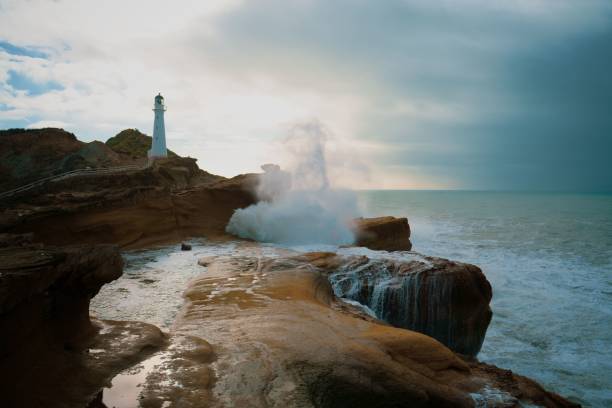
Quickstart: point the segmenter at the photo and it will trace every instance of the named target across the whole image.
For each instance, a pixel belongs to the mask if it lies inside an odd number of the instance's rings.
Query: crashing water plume
[[[328,138],[327,130],[317,121],[294,126],[282,143],[283,149],[289,158],[289,166],[287,171],[282,170],[278,165],[268,164],[262,166],[264,173],[261,177],[257,192],[258,197],[261,201],[244,209],[239,209],[235,211],[226,228],[229,233],[242,237],[264,242],[299,245],[306,244],[325,244],[340,245],[353,243],[355,238],[351,226],[351,220],[359,215],[356,197],[351,191],[330,188],[325,157],[325,143]]]

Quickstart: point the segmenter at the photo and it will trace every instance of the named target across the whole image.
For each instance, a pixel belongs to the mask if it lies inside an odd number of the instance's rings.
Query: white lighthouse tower
[[[165,133],[164,114],[166,109],[163,96],[159,93],[154,99],[154,122],[152,146],[149,152],[149,156],[151,159],[167,157],[167,153]]]

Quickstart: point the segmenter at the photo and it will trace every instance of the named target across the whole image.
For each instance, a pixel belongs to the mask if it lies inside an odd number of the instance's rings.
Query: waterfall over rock
[[[364,257],[352,257],[330,274],[330,281],[337,296],[357,302],[370,309],[376,317],[394,326],[421,332],[436,339],[458,353],[474,356],[478,353],[482,345],[492,314],[489,304],[492,294],[490,284],[480,269],[473,265],[454,262],[438,258],[423,257],[415,255],[414,260],[398,261],[384,259],[374,260]]]

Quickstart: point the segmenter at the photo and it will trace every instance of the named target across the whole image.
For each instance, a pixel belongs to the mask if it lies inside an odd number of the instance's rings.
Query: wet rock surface
[[[393,363],[384,348],[402,347],[403,340],[414,339],[408,347],[415,351],[414,360],[424,359],[426,354],[439,353],[437,361],[429,361],[438,370],[465,370],[465,364],[434,340],[416,333],[404,332],[395,333],[399,338],[385,335],[394,328],[374,324],[333,309],[334,297],[326,277],[316,271],[307,263],[291,259],[272,260],[234,257],[218,259],[208,266],[208,271],[192,283],[185,294],[187,302],[176,324],[175,332],[205,338],[212,346],[217,358],[213,365],[217,378],[213,392],[216,403],[223,406],[354,406],[355,399],[347,398],[344,405],[339,402],[343,390],[354,396],[360,393],[369,395],[371,399],[386,399],[388,404],[424,402],[429,396],[441,394],[433,380],[420,377],[418,372],[410,372]],[[445,399],[457,404],[469,402],[469,397],[451,393]],[[400,374],[409,374],[413,382],[417,376],[422,382],[422,390]],[[378,344],[376,340],[380,335],[389,341],[386,345]]]
[[[240,252],[231,251],[232,255],[208,256],[199,262],[202,273],[192,280],[184,293],[185,303],[167,335],[147,323],[87,320],[88,334],[75,341],[24,342],[2,361],[2,378],[4,401],[12,407],[98,407],[127,406],[159,408],[184,407],[284,406],[315,407],[476,406],[503,407],[534,403],[552,407],[574,406],[561,397],[547,392],[534,382],[504,370],[462,357],[429,336],[392,326],[363,312],[361,308],[337,298],[330,283],[329,272],[360,259],[327,253],[296,255],[285,250],[274,251],[245,242]],[[39,246],[42,255],[25,263],[17,258],[12,264],[56,270],[72,256],[72,265],[87,266],[66,282],[80,282],[77,276],[91,276],[84,281],[100,284],[104,279],[92,279],[99,274],[110,279],[111,273],[102,273],[94,255],[77,251],[81,258],[66,254],[52,257]],[[51,318],[48,325],[57,326]]]
[[[214,362],[215,356],[209,343],[197,337],[176,335],[169,338],[169,345],[114,377],[107,388],[100,391],[88,408],[133,407],[153,408],[160,407],[182,406],[206,407],[213,406],[214,398],[211,391],[216,377],[210,363]]]
[[[412,244],[409,238],[411,233],[407,218],[399,218],[388,216],[387,217],[369,218],[359,218],[355,220],[356,246],[363,246],[375,250],[398,251],[410,251],[412,248]]]
[[[311,255],[313,262],[328,271],[336,295],[355,301],[365,306],[378,318],[394,326],[409,329],[423,333],[436,339],[454,351],[466,355],[475,356],[481,348],[492,314],[489,304],[492,297],[491,286],[482,271],[474,265],[450,261],[445,259],[428,257],[414,253],[405,255],[400,259],[373,259],[363,256],[341,257],[330,254]]]
[[[523,379],[516,376],[507,381],[500,380],[506,371],[464,360],[433,338],[412,331],[395,328],[361,313],[356,309],[335,298],[325,270],[314,264],[312,256],[272,258],[234,256],[205,259],[205,273],[193,280],[185,293],[186,302],[172,330],[172,340],[187,342],[167,350],[199,350],[189,358],[160,357],[164,362],[146,378],[140,401],[156,401],[154,406],[185,407],[214,406],[384,407],[401,406],[516,406],[542,400],[547,407],[572,406],[567,401],[536,387],[529,393]],[[185,376],[185,372],[200,373],[193,376]],[[158,385],[161,375],[166,384]]]
[[[76,408],[87,407],[103,387],[109,386],[112,378],[120,372],[143,360],[165,345],[166,340],[162,332],[154,326],[139,322],[96,321],[94,325],[99,333],[90,337],[71,350],[50,345],[36,351],[18,352],[11,356],[9,361],[3,359],[0,390],[2,394],[2,406],[17,408],[39,408],[72,407]]]

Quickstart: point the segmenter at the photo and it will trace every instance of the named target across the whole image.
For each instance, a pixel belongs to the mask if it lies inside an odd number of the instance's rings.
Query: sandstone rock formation
[[[467,362],[433,338],[411,331],[392,327],[365,315],[335,298],[324,269],[314,266],[312,257],[267,258],[247,257],[205,259],[206,272],[192,282],[185,294],[186,303],[174,327],[173,339],[206,340],[188,359],[167,360],[154,371],[144,386],[142,399],[159,406],[166,401],[180,401],[182,407],[229,406],[268,407],[273,406],[324,407],[384,407],[415,406],[426,407],[517,406],[536,402],[549,407],[574,406],[559,396],[547,392],[533,382],[499,369],[472,361]],[[189,382],[184,374],[194,370],[203,373]],[[157,378],[166,378],[165,385],[159,385]],[[209,378],[215,372],[214,382]]]
[[[357,237],[355,246],[363,246],[375,250],[400,251],[409,251],[413,248],[410,239],[410,229],[407,218],[398,218],[387,216],[388,217],[368,218],[359,218],[355,220],[355,233]]]
[[[463,354],[473,356],[478,353],[482,345],[492,314],[489,304],[492,296],[491,286],[485,276],[479,268],[473,265],[415,254],[407,255],[400,260],[386,259],[370,259],[364,256],[341,257],[330,254],[328,257],[312,255],[314,264],[328,271],[335,292],[338,296],[356,301],[366,306],[379,318],[396,327],[405,328],[423,333],[436,339],[454,351]]]
[[[152,167],[142,171],[126,174],[66,179],[18,197],[2,200],[0,204],[0,230],[12,233],[33,233],[35,240],[49,244],[64,245],[77,242],[90,244],[109,243],[129,248],[144,247],[161,243],[178,242],[182,239],[195,236],[225,237],[225,227],[234,210],[255,203],[253,188],[257,180],[255,175],[244,175],[228,179],[206,173],[198,168],[193,158],[172,158],[157,161]]]
[[[0,347],[0,392],[2,396],[2,407],[81,407],[86,405],[100,388],[117,372],[137,362],[164,344],[165,340],[161,332],[153,326],[142,323],[92,321],[89,316],[89,302],[102,285],[119,277],[122,272],[122,260],[117,249],[110,246],[73,246],[61,248],[29,244],[16,247],[6,246],[0,249]]]

